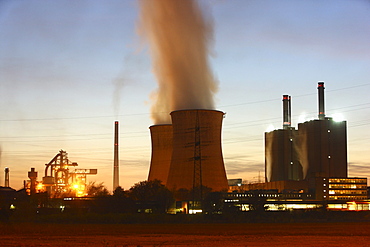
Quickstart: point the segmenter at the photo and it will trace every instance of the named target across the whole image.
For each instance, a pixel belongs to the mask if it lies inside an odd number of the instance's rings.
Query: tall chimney
[[[5,169],[5,182],[4,187],[10,187],[9,184],[9,169],[7,166]]]
[[[288,95],[283,95],[283,129],[289,129],[291,126],[291,97]]]
[[[319,114],[318,116],[320,120],[324,120],[325,118],[325,113],[324,96],[324,82],[318,82],[318,98],[319,110]]]
[[[114,162],[113,181],[113,190],[115,190],[119,185],[119,144],[118,140],[119,136],[119,122],[117,121],[115,121],[114,125],[115,129],[114,134]]]

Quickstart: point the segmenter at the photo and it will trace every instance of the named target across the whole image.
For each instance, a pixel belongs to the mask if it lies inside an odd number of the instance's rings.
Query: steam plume
[[[200,7],[196,1],[192,0],[154,0],[140,0],[140,6],[141,10],[139,23],[141,34],[149,41],[153,64],[153,69],[157,78],[158,88],[154,96],[154,103],[151,108],[153,121],[157,124],[163,124],[171,122],[169,113],[174,110],[191,109],[214,109],[214,101],[213,96],[216,92],[218,88],[216,81],[211,71],[208,61],[209,50],[208,45],[212,38],[213,34],[211,22],[203,16]]]

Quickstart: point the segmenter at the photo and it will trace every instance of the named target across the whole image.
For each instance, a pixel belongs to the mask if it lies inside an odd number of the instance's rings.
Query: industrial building
[[[313,120],[298,124],[298,130],[291,126],[291,97],[288,95],[283,95],[283,129],[280,129],[265,133],[265,183],[246,184],[239,186],[230,186],[229,191],[234,191],[234,193],[245,193],[248,191],[262,191],[275,190],[279,193],[308,193],[313,196],[312,199],[319,200],[363,200],[367,199],[367,178],[348,178],[347,165],[347,144],[346,121],[337,121],[325,115],[324,91],[325,87],[323,82],[318,82],[318,119]]]
[[[148,180],[160,179],[170,190],[186,189],[188,191],[205,186],[215,191],[227,191],[228,187],[222,152],[221,141],[221,130],[224,113],[220,111],[201,109],[193,109],[191,110],[179,110],[171,112],[172,125],[167,125],[151,126],[152,146],[152,160]]]
[[[71,168],[79,165],[75,162],[71,162],[69,161],[67,152],[61,149],[45,166],[44,176],[41,182],[37,180],[38,176],[38,172],[36,172],[35,168],[31,168],[31,169],[28,173],[29,180],[25,181],[25,185],[24,186],[28,194],[32,195],[38,193],[42,192],[46,192],[50,198],[55,198],[67,196],[72,196],[81,197],[86,195],[87,181],[87,175],[97,175],[97,169],[81,169],[75,168],[72,170]]]
[[[304,122],[298,124],[298,131],[291,127],[291,120],[290,96],[286,95],[283,96],[283,129],[265,133],[265,162],[266,182],[289,180],[313,180],[317,177],[347,177],[347,151],[346,122],[342,121],[338,122],[329,117],[325,117],[324,92],[324,82],[318,82],[318,100],[319,110],[318,119]]]
[[[326,200],[352,200],[350,201],[359,200],[364,200],[368,199],[367,186],[367,178],[327,178],[317,177],[315,180],[315,186],[316,190],[315,193],[317,199]]]
[[[309,121],[298,124],[299,141],[300,149],[300,162],[303,166],[304,176],[305,179],[313,179],[316,177],[347,177],[347,149],[346,126],[346,121],[337,122],[330,118],[326,117],[322,119]]]
[[[298,158],[298,151],[297,147],[298,131],[291,127],[291,96],[287,95],[283,95],[283,129],[280,129],[265,133],[265,181],[268,182],[291,180],[298,181],[303,179],[303,173],[302,166]]]

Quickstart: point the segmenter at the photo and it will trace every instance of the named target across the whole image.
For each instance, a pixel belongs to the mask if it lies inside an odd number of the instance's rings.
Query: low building
[[[336,178],[332,177],[332,178],[319,177],[315,179],[315,196],[317,200],[343,200],[347,201],[360,200],[364,200],[368,199],[367,184],[367,178],[347,177],[349,178]]]

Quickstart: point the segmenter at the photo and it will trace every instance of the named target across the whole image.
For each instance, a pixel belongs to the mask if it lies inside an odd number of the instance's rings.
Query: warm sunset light
[[[323,1],[301,0],[228,1],[216,0],[22,0],[12,1],[0,0],[0,246],[297,246],[368,246],[370,223],[370,96],[370,28],[369,1],[329,0]]]
[[[103,182],[113,192],[113,137],[112,122],[120,121],[119,166],[119,185],[126,189],[148,177],[151,155],[149,126],[162,121],[154,118],[169,120],[170,112],[178,107],[193,108],[185,103],[195,95],[201,108],[214,108],[228,113],[222,124],[222,149],[227,177],[252,181],[258,172],[265,169],[263,132],[270,125],[281,129],[281,95],[292,95],[292,127],[318,116],[316,82],[325,81],[326,103],[325,116],[334,118],[334,112],[344,112],[348,130],[349,176],[370,176],[367,153],[370,137],[367,133],[369,110],[369,74],[366,64],[370,64],[369,59],[368,14],[366,1],[342,2],[335,4],[335,11],[331,2],[292,1],[267,1],[251,3],[242,0],[228,1],[198,1],[200,18],[192,19],[198,29],[178,27],[183,35],[177,44],[164,40],[168,36],[154,34],[150,30],[162,28],[151,21],[149,16],[141,6],[145,1],[53,1],[46,6],[41,0],[25,1],[5,1],[0,4],[1,117],[0,156],[0,184],[5,185],[4,167],[10,167],[9,182],[12,188],[21,189],[31,167],[38,171],[38,179],[42,180],[45,166],[60,149],[68,150],[71,159],[79,162],[79,167],[99,169],[97,176],[87,176],[87,181]],[[175,30],[175,20],[166,22],[168,32]],[[163,46],[168,56],[158,57]],[[174,102],[161,109],[157,107],[169,101]],[[301,112],[306,112],[306,117],[300,117]],[[194,49],[186,52],[188,46]],[[184,59],[175,62],[179,56]],[[190,93],[186,97],[182,92]]]

